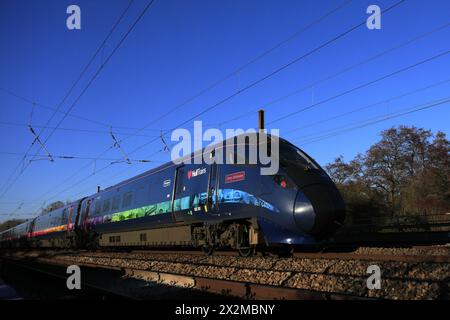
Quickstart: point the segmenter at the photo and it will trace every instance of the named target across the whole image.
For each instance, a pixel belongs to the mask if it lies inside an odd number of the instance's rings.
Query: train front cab
[[[273,199],[273,203],[280,208],[281,214],[270,218],[259,217],[258,222],[265,236],[266,242],[269,246],[289,246],[293,245],[314,246],[326,241],[343,223],[345,216],[345,206],[341,196],[335,185],[323,169],[308,155],[303,151],[280,137],[279,144],[279,170],[277,175],[262,177],[264,186],[274,180],[276,186],[271,189],[272,195],[266,190],[268,199]]]

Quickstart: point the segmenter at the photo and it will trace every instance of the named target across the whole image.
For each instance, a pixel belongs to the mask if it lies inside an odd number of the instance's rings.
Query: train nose
[[[294,207],[294,219],[297,227],[301,230],[306,233],[310,233],[313,228],[315,223],[316,215],[313,207],[311,203],[305,195],[305,194],[300,191],[297,194]]]
[[[316,184],[312,185],[306,186],[299,191],[296,198],[294,209],[294,217],[297,227],[309,235],[318,236],[325,236],[334,232],[343,222],[345,215],[345,209],[343,201],[339,193],[328,185],[320,184]]]

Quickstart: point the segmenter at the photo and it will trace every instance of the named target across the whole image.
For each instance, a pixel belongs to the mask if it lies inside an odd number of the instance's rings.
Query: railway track
[[[199,252],[159,250],[146,251],[138,250],[130,252],[90,252],[86,251],[68,252],[56,251],[17,253],[11,257],[18,259],[31,259],[45,263],[57,263],[63,265],[76,264],[88,267],[121,270],[126,277],[140,278],[145,280],[183,286],[196,289],[246,298],[261,299],[283,298],[314,299],[448,299],[450,268],[449,247],[420,247],[418,248],[361,248],[349,253],[328,252],[324,253],[296,253],[290,258],[280,258],[268,256],[257,256],[249,258],[241,258],[230,252],[217,252],[212,256],[205,256]],[[382,288],[378,290],[369,290],[366,285],[368,265],[378,265],[382,272]]]
[[[389,247],[354,247],[344,246],[330,247],[318,252],[310,252],[298,251],[294,252],[290,255],[282,255],[286,257],[316,259],[334,259],[357,260],[397,261],[400,262],[435,262],[450,263],[450,245],[438,245],[434,246]],[[112,251],[100,252],[101,255],[124,255],[132,256],[137,254],[144,255],[176,255],[198,257],[205,257],[204,253],[198,250],[193,249],[183,250],[175,249],[171,250],[163,249],[141,249],[143,250]],[[220,251],[215,251],[212,256],[216,257],[220,256],[239,257],[238,251],[228,251],[222,250]],[[278,258],[279,255],[259,252],[253,256],[258,257]],[[88,253],[92,255],[93,251],[77,250],[76,253]],[[65,251],[55,251],[59,253]]]

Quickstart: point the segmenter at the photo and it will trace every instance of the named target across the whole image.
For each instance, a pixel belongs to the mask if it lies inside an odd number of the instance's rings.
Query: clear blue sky
[[[141,127],[247,63],[346,1],[342,0],[303,1],[233,0],[216,1],[190,0],[157,0],[72,110],[72,114],[112,125],[120,138],[133,131],[116,127]],[[364,26],[358,29],[200,117],[207,124],[214,125],[259,107],[266,108],[266,122],[325,99],[450,49],[450,27],[441,29],[308,89],[272,104],[268,103],[444,25],[450,22],[450,2],[446,0],[409,0],[382,16],[382,30],[369,30]],[[47,106],[56,107],[127,5],[128,0],[24,1],[0,1],[0,87]],[[345,127],[431,101],[448,97],[450,92],[449,82],[313,126],[308,125],[358,108],[450,79],[450,55],[442,57],[273,124],[281,130],[281,135],[301,147],[323,165],[342,155],[348,160],[378,140],[380,131],[395,125],[414,125],[449,134],[450,109],[448,104],[383,122],[312,143],[305,142],[335,128]],[[95,192],[97,184],[105,187],[156,166],[151,163],[130,165],[118,163],[72,187],[76,183],[95,172],[90,160],[57,160],[53,163],[43,160],[32,163],[0,199],[0,221],[9,218],[5,213],[15,212],[14,217],[28,217],[46,201],[74,199]],[[311,50],[367,18],[366,7],[373,3],[384,9],[394,4],[394,0],[360,1],[354,0],[336,12],[170,115],[148,127],[155,130],[141,132],[151,136],[174,126],[292,60]],[[59,127],[103,131],[99,133],[57,130],[46,145],[52,154],[95,157],[113,144],[107,127],[68,116]],[[0,90],[0,151],[24,154],[33,140],[26,126],[12,126],[4,123],[29,124],[32,105]],[[126,16],[62,109],[67,110],[98,67],[109,54],[148,1],[135,0]],[[8,184],[8,179],[21,159],[19,155],[0,154],[0,195]],[[69,31],[66,27],[66,7],[75,3],[81,7],[81,30]],[[158,140],[129,156],[135,159],[146,159],[163,147]],[[46,123],[52,114],[51,110],[35,107],[31,124],[37,127]],[[247,128],[256,127],[257,113],[229,123],[224,127]],[[153,138],[139,136],[126,139],[122,144],[124,151],[130,151]],[[170,154],[161,152],[150,158],[156,161],[169,161]],[[119,150],[113,148],[102,157],[120,158]],[[100,160],[96,162],[96,169],[106,166],[110,161]],[[63,114],[58,114],[49,126],[55,126]],[[79,175],[67,183],[67,178],[79,170]],[[41,135],[44,139],[51,131],[47,130]]]

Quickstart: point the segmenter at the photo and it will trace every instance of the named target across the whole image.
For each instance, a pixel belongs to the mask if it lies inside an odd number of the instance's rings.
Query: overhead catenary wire
[[[134,29],[137,24],[145,14],[150,7],[154,2],[154,0],[150,0],[126,32],[116,45],[114,47],[112,51],[101,64],[100,66],[74,101],[68,109],[66,114],[60,119],[55,128],[53,128],[49,135],[45,138],[44,143],[45,143],[50,139],[57,129],[62,123],[84,94],[89,88],[116,52]],[[101,47],[107,42],[105,40]],[[97,55],[101,48],[96,52]],[[118,23],[112,28],[114,29]],[[112,32],[108,36],[108,37]]]
[[[57,107],[55,109],[49,120],[47,122],[46,126],[48,126],[61,107],[64,103],[83,76],[97,56],[100,51],[104,46],[116,28],[131,6],[134,0],[130,0],[127,6],[113,26],[112,28],[94,54],[91,58],[88,63],[83,69],[78,77]],[[3,192],[0,195],[0,199],[4,196],[15,183],[23,173],[29,165],[31,161],[25,164],[25,160],[29,153],[32,149],[35,143],[32,143],[27,150],[24,157],[18,164],[6,182]],[[15,179],[9,184],[9,182],[17,171],[21,164],[24,164]],[[37,153],[44,147],[48,139],[43,139],[46,141],[40,142]],[[45,127],[41,132],[37,134],[36,139],[37,140],[41,141],[40,137],[45,130]],[[33,100],[32,104],[35,106],[36,104]],[[33,161],[36,156],[35,154],[32,159]],[[3,91],[8,91],[11,95],[11,92],[3,89]],[[17,95],[14,96],[18,97]]]
[[[406,71],[423,64],[443,56],[449,52],[445,52],[440,54],[439,54],[427,59],[423,60],[420,61],[409,66],[405,68],[402,68],[396,71],[389,73],[390,77],[401,72],[399,71]],[[93,176],[91,174],[87,177],[77,182],[73,185],[68,188],[64,189],[60,194],[61,194],[67,191],[85,181],[89,178]],[[380,81],[388,78],[387,76],[383,76],[383,77],[368,82],[362,85],[366,86],[365,85]],[[99,170],[102,171],[109,167],[111,165],[108,165],[104,167]],[[351,90],[347,90],[342,93],[349,93]],[[363,86],[361,85],[360,85],[354,88],[359,88]],[[340,96],[343,94],[339,94],[334,97]],[[128,154],[130,154],[135,151],[133,151]],[[354,91],[353,88],[351,91]],[[155,154],[158,153],[157,151]],[[318,102],[321,103],[323,102]],[[150,158],[152,157],[151,155]]]
[[[141,131],[147,129],[152,124],[157,122],[202,95],[216,87],[233,76],[237,73],[240,72],[249,66],[258,61],[286,43],[297,37],[315,25],[321,22],[330,16],[343,8],[351,2],[351,1],[346,1],[326,13],[312,22],[298,30],[292,35],[276,44],[253,59],[243,65],[223,78],[220,79],[189,98],[180,104],[172,108],[167,112],[161,116],[137,130],[123,139],[119,140],[119,143],[130,137],[135,135]],[[88,167],[89,165],[84,166],[66,179],[60,184],[64,184],[69,181],[80,172]],[[110,147],[99,154],[99,158],[108,152],[112,148]],[[165,130],[165,132],[169,132],[171,130]],[[389,7],[386,11],[390,10]]]
[[[13,211],[11,212],[9,216],[11,217],[15,215],[17,212],[17,211],[21,210],[21,209],[24,204],[24,202],[21,202],[17,208]]]
[[[98,182],[102,183],[104,182],[106,183],[115,178],[119,176],[132,168],[133,167],[129,166],[123,170],[122,170],[118,172],[113,175],[107,177],[100,181]],[[79,192],[73,195],[75,198],[80,195],[85,194],[90,190],[87,187],[86,189]],[[149,158],[151,158],[155,155],[161,152],[162,152],[162,150],[158,150],[160,151],[155,152],[148,157]],[[168,161],[160,161],[160,163],[163,163],[163,167],[167,162]],[[174,145],[177,143],[173,143],[169,148]]]
[[[441,28],[437,28],[437,30],[433,30],[428,33],[421,35],[413,39],[406,43],[402,44],[398,46],[397,47],[403,46],[410,43],[410,42],[418,40],[418,38],[420,38],[429,34],[430,33],[438,31]],[[341,8],[342,7],[339,7],[335,9],[335,10],[328,13],[324,16],[323,17],[330,15],[333,12]],[[372,59],[376,58],[386,53],[386,51],[384,52],[371,58]],[[270,49],[266,52],[269,52],[279,45],[278,45],[273,48]],[[393,48],[392,47],[389,51],[396,49],[396,47]],[[367,60],[359,64],[360,65],[360,64],[368,62]],[[354,67],[358,66],[358,64],[353,66],[351,67]],[[280,44],[284,42],[286,42],[287,41],[282,41]],[[298,35],[299,33],[300,32],[295,33]],[[239,69],[242,70],[242,67]],[[349,70],[345,70],[343,71],[347,71]],[[262,56],[265,55],[264,53]],[[239,71],[238,69],[237,71]],[[83,167],[82,169],[84,169]]]
[[[407,115],[428,109],[444,105],[450,103],[450,97],[447,97],[435,100],[420,104],[412,108],[403,109],[396,113],[383,116],[380,120],[379,117],[371,118],[364,121],[368,123],[359,124],[358,123],[350,128],[344,128],[343,130],[322,136],[318,138],[312,139],[306,142],[301,144],[303,145],[308,144],[316,142],[345,133],[351,131],[372,125],[378,123],[392,119]],[[298,140],[298,137],[291,140],[294,141]]]
[[[417,106],[411,109],[405,109],[393,114],[386,115],[382,117],[377,117],[366,120],[365,119],[366,123],[359,124],[360,121],[354,124],[349,128],[343,127],[333,129],[328,131],[336,130],[335,131],[313,138],[301,142],[301,145],[305,145],[313,143],[339,135],[348,132],[352,131],[372,125],[385,121],[407,115],[428,109],[444,105],[450,103],[450,97],[449,97]],[[295,138],[291,141],[295,141],[304,137],[300,137],[296,139]]]
[[[444,101],[445,103],[448,98],[448,97],[438,99],[419,104],[411,108],[408,108],[396,111],[391,111],[389,110],[385,113],[384,114],[369,118],[369,119],[358,120],[357,122],[350,124],[352,126],[361,122],[370,121],[380,118],[383,118],[387,116],[393,115],[397,113],[401,113],[405,111],[409,111],[410,109],[421,108],[424,106],[427,106],[431,104],[439,103],[443,101]],[[348,127],[350,125],[346,124],[335,128],[329,129],[324,130],[319,132],[304,134],[298,137],[292,138],[293,141],[297,141],[300,139],[312,139],[316,138],[314,137],[319,135],[331,133],[337,130]]]
[[[113,56],[117,50],[123,43],[134,29],[137,24],[148,10],[154,2],[154,0],[150,0],[123,36],[97,70],[69,108],[63,117],[59,121],[56,126],[44,140],[44,145],[49,140],[56,130],[62,123],[84,94],[101,72],[105,66],[110,60]],[[21,175],[25,169],[29,166],[30,162],[28,162],[25,166],[21,172],[3,191],[0,195],[0,199],[4,196],[15,183]],[[113,26],[113,30],[118,25],[124,14],[119,17],[118,22]],[[38,150],[32,158],[36,157],[39,152],[42,148],[38,148]],[[107,36],[108,39],[112,32]],[[31,148],[26,152],[27,154]],[[129,7],[127,7],[126,12]],[[105,41],[102,43],[106,43]],[[95,53],[98,54],[98,52]]]
[[[46,126],[48,125],[59,110],[67,98],[71,93],[91,64],[113,32],[120,22],[130,7],[134,0],[130,0],[127,6],[118,19],[102,43],[96,51],[86,66],[85,66],[77,79],[66,94],[63,99],[60,103],[55,109]],[[4,190],[0,194],[1,199],[12,187],[24,172],[31,162],[25,164],[25,160],[32,149],[35,143],[31,143],[31,144],[26,151],[24,156],[20,162],[17,165],[0,190]],[[2,88],[2,90],[23,100],[27,100],[20,96],[15,94],[8,90]],[[46,140],[41,144],[36,153],[37,155],[41,149],[41,147],[46,144]],[[20,167],[22,163],[22,168],[17,175],[15,179],[12,178]],[[30,101],[35,107],[36,101]],[[39,137],[45,129],[36,136]],[[33,160],[35,157],[33,155]]]
[[[21,212],[20,217],[27,216],[32,216],[32,217],[36,216],[36,213],[35,212],[32,212],[28,213],[22,213]],[[0,216],[11,216],[11,213],[0,213]],[[17,217],[16,219],[18,219]]]
[[[445,24],[437,27],[413,37],[413,38],[391,47],[366,59],[364,59],[341,70],[335,73],[308,84],[287,94],[286,94],[262,104],[266,108],[309,89],[313,90],[318,85],[335,78],[359,67],[382,57],[387,54],[412,44],[435,33],[443,30],[449,27],[450,23],[446,22]],[[252,109],[232,118],[208,125],[208,127],[220,127],[225,124],[233,122],[243,118],[253,116],[261,107],[261,104]]]
[[[301,145],[312,143],[335,136],[346,132],[351,131],[372,125],[381,122],[417,112],[428,109],[443,105],[450,102],[450,97],[445,98],[421,104],[412,108],[404,109],[399,112],[385,116],[383,116],[380,120],[379,117],[369,119],[363,121],[370,121],[367,123],[360,124],[358,123],[350,128],[344,128],[343,130],[315,138],[305,142]],[[300,137],[292,139],[293,142],[305,136]],[[113,177],[118,176],[123,172],[118,172]],[[78,195],[84,192],[78,192],[77,195]],[[74,185],[77,185],[81,182],[78,182]],[[112,177],[108,177],[107,179],[111,179]],[[130,168],[128,166],[128,171]],[[73,186],[69,188],[68,189],[72,188]]]
[[[106,130],[85,129],[81,128],[64,128],[60,127],[56,130],[64,131],[80,133],[97,134],[99,134],[110,135],[110,131]],[[0,125],[3,126],[20,127],[24,127],[28,128],[30,126],[29,125],[21,123],[12,122],[4,121],[0,121]],[[140,135],[138,136],[150,138],[157,137],[160,135],[138,134]],[[42,125],[33,125],[33,128],[47,128],[52,129],[56,127],[49,127]],[[125,132],[117,131],[116,134],[121,135],[125,135],[129,132]]]
[[[25,201],[0,201],[0,204],[18,204],[23,202]],[[29,201],[28,201],[26,202],[31,202]]]
[[[100,121],[97,119],[92,119],[72,113],[68,113],[64,111],[59,111],[57,113],[66,114],[71,117],[88,122],[101,126],[108,128],[113,127],[117,129],[126,130],[137,130],[141,128],[116,125],[111,124]],[[3,91],[26,102],[31,105],[35,107],[39,107],[54,111],[56,108],[51,107],[38,102],[34,102],[34,101],[4,88],[0,87],[0,91]],[[146,128],[141,131],[147,131],[158,132],[162,129],[150,128]],[[56,127],[42,125],[38,126],[34,124],[34,127],[39,127],[48,129],[52,129]],[[77,129],[73,129],[57,128],[57,130],[79,130]],[[0,122],[0,124],[9,124],[6,122]],[[109,134],[109,131],[100,131],[108,134]],[[92,130],[93,133],[97,130]],[[21,126],[27,126],[26,124]],[[122,133],[125,134],[130,134],[128,133]]]
[[[53,107],[49,106],[33,100],[26,97],[10,90],[2,87],[0,87],[0,91],[7,93],[7,94],[25,102],[28,104],[30,104],[33,108],[38,107],[49,110],[54,111],[58,110],[57,109]],[[72,113],[73,114],[69,114],[69,116],[75,118],[92,123],[98,125],[109,127],[110,125],[97,120],[91,119],[78,115],[76,115]],[[65,114],[66,112],[59,110],[58,113]]]
[[[119,158],[98,158],[91,156],[87,156],[65,155],[53,155],[51,156],[55,159],[70,160],[92,160],[94,159],[104,161],[109,161],[116,162],[124,159]],[[6,151],[0,151],[0,155],[21,156],[25,155],[23,154],[25,153]],[[130,162],[135,162],[148,163],[153,162],[158,163],[158,161],[154,161],[147,159],[130,159],[129,158]],[[37,156],[42,158],[47,157],[47,155],[39,155]]]
[[[104,171],[108,168],[115,164],[116,163],[111,163],[107,165],[86,176],[75,182],[61,191],[57,193],[46,198],[47,200],[48,201],[55,198],[79,185],[87,180],[92,177],[97,176],[98,176],[99,173]],[[153,153],[148,157],[146,158],[152,159],[157,154],[161,152],[163,150],[159,150]],[[151,160],[151,162],[158,163],[164,163],[167,161],[159,161]],[[126,167],[131,168],[133,164],[129,166]]]
[[[182,122],[167,132],[169,132],[184,125],[185,124],[190,122],[206,113],[211,111],[242,93],[245,92],[261,83],[266,80],[276,75],[282,71],[290,67],[308,57],[324,48],[354,31],[361,27],[366,25],[366,20],[365,20],[337,35],[325,42],[311,50],[294,59],[287,63],[252,82],[244,87],[238,91],[231,94],[214,104],[205,108],[200,112]],[[407,0],[400,0],[389,7],[383,10],[382,10],[380,14],[385,14],[405,2]],[[159,139],[154,139],[145,143],[131,151],[130,154],[133,153],[158,140]]]
[[[325,99],[318,102],[299,109],[284,115],[269,122],[268,125],[272,124],[291,117],[305,111],[326,103],[330,101],[338,98],[353,92],[371,85],[406,71],[419,66],[426,63],[440,58],[445,56],[450,53],[450,49],[445,51],[431,57],[420,61],[390,73],[378,78],[362,84],[356,86],[348,90],[344,91]]]
[[[162,115],[148,123],[140,129],[138,129],[135,133],[137,133],[153,124],[158,122],[171,114],[182,107],[193,101],[207,92],[215,88],[226,81],[250,66],[285,44],[302,34],[317,24],[323,21],[330,16],[343,8],[349,4],[352,0],[347,0],[341,4],[326,13],[317,19],[313,21],[304,27],[303,27],[287,38],[279,42],[273,46],[263,52],[251,60],[240,66],[236,69],[228,74],[224,77],[216,81],[210,85],[201,90],[181,103],[170,109]],[[134,133],[126,137],[122,141],[134,135]],[[237,90],[239,93],[246,90]],[[173,129],[168,129],[170,130],[165,130],[165,132],[171,131]],[[386,12],[390,10],[392,8],[387,8]],[[403,0],[399,2],[406,1]]]
[[[285,132],[285,134],[289,134],[293,132],[305,129],[310,127],[315,126],[346,116],[380,105],[394,101],[429,89],[437,87],[450,82],[450,78],[445,80],[432,83],[432,84],[422,87],[394,96],[384,99],[383,100],[350,110],[346,112],[321,120],[310,123],[309,124],[294,128]]]
[[[357,29],[366,24],[366,20],[362,21],[362,22],[339,34],[333,38],[320,45],[297,58],[282,66],[253,82],[236,92],[232,94],[221,100],[215,104],[204,109],[199,113],[183,122],[175,127],[174,128],[180,127],[185,124],[210,111],[230,100],[236,96],[254,87],[260,83],[284,70],[289,67],[318,51],[343,37]],[[155,142],[159,140],[159,138],[155,138],[150,141],[143,144],[139,146],[132,151],[128,153],[129,155],[141,149],[146,146]],[[381,14],[384,14],[390,11],[404,2],[406,0],[401,0],[387,8],[382,11]],[[104,170],[111,166],[109,165],[99,170]],[[91,177],[93,175],[89,175],[87,178]],[[174,129],[172,129],[167,131],[169,132]]]
[[[132,4],[134,0],[129,0],[127,5],[125,9],[114,24],[104,39],[80,73],[75,81],[72,85],[56,108],[47,122],[45,126],[49,126],[50,123],[64,104],[75,88],[83,77],[98,55],[104,47],[113,33],[124,17],[128,11]],[[76,103],[75,101],[67,112],[63,115],[62,119],[57,123],[60,124],[65,119],[70,112],[73,107]],[[53,128],[49,135],[44,139],[46,143],[59,125],[57,125],[56,128]],[[98,70],[102,70],[105,63],[102,63]],[[91,84],[88,84],[87,88]],[[81,92],[84,93],[84,91]]]

